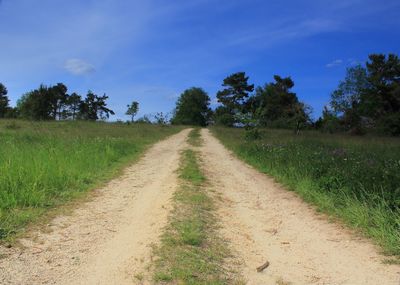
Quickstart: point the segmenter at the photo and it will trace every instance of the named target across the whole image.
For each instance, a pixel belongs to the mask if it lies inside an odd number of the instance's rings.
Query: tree
[[[0,118],[4,118],[9,108],[9,100],[7,96],[8,92],[6,87],[1,83],[0,84]]]
[[[297,133],[301,127],[310,121],[310,115],[311,111],[309,107],[298,100],[296,93],[290,91],[294,86],[293,80],[289,77],[283,78],[275,74],[274,78],[275,82],[268,83],[263,87],[258,87],[256,90],[256,94],[247,101],[245,109],[249,112],[253,114],[261,126],[275,127],[280,128],[293,128]]]
[[[135,101],[134,101],[130,104],[132,105],[127,105],[128,110],[126,110],[128,111],[124,114],[132,116],[131,117],[131,122],[135,121],[134,120],[134,116],[135,117],[139,110],[139,103]]]
[[[371,118],[379,125],[385,125],[386,118],[391,117],[395,117],[400,111],[400,60],[398,56],[393,54],[386,56],[383,54],[373,54],[369,56],[369,60],[367,63],[368,77],[368,81],[371,87],[365,91],[362,96],[362,109],[363,115]]]
[[[355,108],[359,106],[362,94],[366,90],[370,88],[370,85],[368,81],[367,72],[366,68],[365,68],[360,65],[356,65],[358,66],[351,67],[347,69],[345,79],[339,83],[338,88],[332,92],[331,96],[331,100],[330,104],[333,109],[336,113],[342,114],[346,113],[350,109]]]
[[[209,107],[210,103],[210,98],[206,92],[202,88],[193,87],[192,88],[185,90],[180,96],[176,103],[176,106],[172,122],[174,124],[191,125],[206,126],[210,117],[211,111]]]
[[[246,77],[245,72],[239,72],[229,76],[223,80],[222,86],[227,87],[219,92],[218,90],[217,97],[218,101],[224,105],[230,112],[230,113],[234,113],[236,111],[242,111],[246,98],[248,98],[250,92],[253,92],[254,88],[254,84],[248,85],[248,77]]]
[[[82,104],[82,101],[81,96],[76,93],[72,93],[67,99],[66,101],[67,111],[67,116],[71,116],[72,120],[75,120],[78,114],[80,105]]]
[[[54,118],[52,112],[54,111],[53,107],[51,103],[51,96],[48,87],[42,84],[39,88],[31,91],[23,95],[17,102],[17,107],[18,111],[23,118],[31,119],[36,120],[50,120]]]
[[[79,117],[82,119],[95,121],[99,119],[107,119],[111,115],[115,114],[111,109],[107,108],[106,99],[107,101],[108,97],[105,93],[102,97],[95,94],[89,90],[87,95],[84,101],[82,101],[79,107]]]
[[[62,83],[57,83],[57,85],[48,88],[48,96],[49,102],[51,106],[52,112],[51,110],[51,115],[54,120],[58,119],[61,120],[65,111],[64,108],[68,100],[67,87]]]

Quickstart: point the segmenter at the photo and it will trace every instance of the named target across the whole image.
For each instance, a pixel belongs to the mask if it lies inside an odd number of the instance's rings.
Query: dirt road
[[[204,144],[201,150],[206,173],[213,188],[222,195],[222,200],[219,204],[219,209],[223,235],[230,241],[234,250],[243,262],[243,275],[250,285],[273,284],[340,284],[359,285],[371,284],[400,285],[399,278],[400,267],[396,265],[386,265],[382,264],[383,257],[377,253],[379,251],[369,242],[357,237],[339,225],[328,222],[325,216],[316,214],[313,209],[298,198],[295,194],[283,189],[264,174],[260,173],[236,158],[228,151],[212,136],[208,130],[202,130]],[[267,260],[271,264],[263,273],[257,273],[255,269]]]
[[[58,217],[49,225],[50,233],[39,232],[36,239],[28,239],[21,241],[26,245],[25,249],[1,249],[1,253],[9,256],[0,260],[0,284],[75,284],[135,284],[135,274],[141,274],[149,261],[151,250],[151,244],[157,242],[161,229],[166,224],[169,208],[170,198],[177,186],[177,178],[175,172],[179,163],[180,151],[186,147],[186,138],[189,130],[185,130],[180,133],[154,145],[139,162],[126,169],[123,176],[110,182],[107,186],[102,189],[97,190],[96,196],[92,201],[83,204],[71,215]]]
[[[221,233],[229,242],[236,259],[240,261],[239,269],[249,285],[274,284],[362,284],[399,285],[399,265],[382,265],[382,257],[371,243],[355,236],[339,225],[328,222],[325,216],[319,215],[293,193],[284,190],[267,177],[237,159],[228,151],[206,130],[202,130],[203,144],[199,149],[210,188],[220,194],[221,199],[217,199],[218,211],[222,228]],[[147,265],[151,262],[151,245],[158,242],[163,227],[167,221],[172,195],[179,185],[175,170],[179,166],[180,151],[187,147],[186,140],[189,130],[185,130],[151,147],[138,163],[126,169],[122,177],[113,180],[105,187],[96,191],[93,199],[82,204],[69,215],[63,215],[53,220],[46,229],[33,233],[22,241],[26,248],[0,248],[0,284],[142,284],[137,277],[146,272]],[[270,266],[261,273],[256,273],[256,268],[268,259]]]

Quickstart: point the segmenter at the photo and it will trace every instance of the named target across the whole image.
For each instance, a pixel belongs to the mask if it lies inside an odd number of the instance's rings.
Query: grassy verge
[[[22,231],[27,224],[36,220],[52,209],[80,196],[88,190],[111,178],[126,164],[137,159],[149,145],[178,131],[180,128],[136,124],[130,125],[103,123],[77,122],[33,122],[0,120],[0,239],[11,238],[17,233]]]
[[[222,267],[224,260],[228,255],[228,250],[223,241],[218,236],[216,232],[217,228],[216,219],[213,212],[214,208],[212,200],[208,195],[204,187],[205,179],[199,167],[195,151],[188,149],[183,154],[180,171],[181,188],[174,194],[174,208],[170,217],[169,224],[166,228],[161,240],[161,245],[155,251],[156,260],[153,265],[155,269],[154,276],[154,282],[162,284],[236,284],[229,277],[227,271]],[[190,137],[197,137],[192,143],[198,145],[198,130],[193,130]]]
[[[361,138],[327,135],[311,132],[296,136],[289,132],[276,130],[263,130],[263,139],[254,141],[246,141],[244,130],[219,128],[212,128],[213,133],[240,158],[262,171],[272,176],[279,182],[300,194],[305,201],[315,204],[319,210],[339,218],[348,225],[360,231],[374,240],[381,246],[386,254],[400,256],[400,141],[396,139],[367,137]]]

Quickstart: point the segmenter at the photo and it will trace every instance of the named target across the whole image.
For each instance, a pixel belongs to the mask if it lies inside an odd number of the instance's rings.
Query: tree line
[[[157,113],[152,120],[149,116],[144,116],[137,121],[148,123],[154,122],[160,124],[172,123],[176,124],[205,126],[209,124],[218,124],[228,126],[240,126],[248,128],[262,127],[292,129],[297,133],[302,129],[318,129],[325,132],[348,132],[354,134],[362,134],[366,132],[382,133],[392,135],[400,135],[400,61],[398,56],[394,54],[371,54],[364,65],[359,64],[348,68],[345,77],[331,94],[330,102],[325,107],[320,118],[315,121],[311,119],[312,110],[310,106],[300,101],[297,95],[293,90],[295,84],[291,77],[274,76],[273,81],[257,87],[250,83],[248,77],[245,72],[238,72],[230,75],[223,80],[221,90],[217,92],[216,96],[220,105],[213,111],[210,107],[210,97],[202,88],[194,87],[185,90],[178,99],[171,120],[164,113]],[[0,83],[0,118],[22,118],[34,120],[104,120],[115,113],[107,107],[107,94],[98,95],[89,90],[84,98],[76,93],[68,94],[66,86],[61,83],[51,86],[40,85],[38,89],[33,90],[23,95],[17,102],[16,108],[10,107],[6,87]],[[133,101],[127,108],[126,115],[130,116],[132,123],[139,110],[139,102]]]
[[[87,120],[96,121],[96,120],[109,118],[110,115],[114,115],[114,111],[108,108],[106,102],[108,98],[107,94],[98,95],[89,90],[84,99],[76,93],[68,94],[68,89],[64,84],[60,83],[53,86],[40,85],[38,88],[24,94],[17,102],[16,108],[9,106],[9,100],[7,96],[7,90],[5,86],[0,83],[0,118],[21,118],[35,120]]]
[[[177,101],[172,123],[178,124],[197,125],[218,124],[228,126],[242,126],[250,128],[263,127],[292,129],[297,133],[302,129],[316,129],[328,132],[348,132],[354,134],[363,134],[367,132],[381,133],[392,135],[400,135],[400,61],[398,56],[394,54],[371,54],[364,66],[360,64],[347,69],[345,78],[332,93],[330,102],[324,109],[322,116],[314,122],[311,117],[312,111],[311,107],[298,99],[297,94],[293,92],[294,82],[290,77],[282,77],[276,74],[273,81],[262,86],[256,87],[248,82],[249,79],[244,72],[237,72],[225,78],[222,84],[223,89],[217,92],[216,96],[220,105],[213,112],[210,108],[210,97],[202,88],[194,87],[184,91]]]

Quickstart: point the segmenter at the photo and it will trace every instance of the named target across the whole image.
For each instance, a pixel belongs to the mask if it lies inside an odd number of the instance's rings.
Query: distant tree
[[[74,120],[76,119],[79,112],[80,105],[82,104],[82,100],[81,96],[76,93],[72,93],[67,99],[66,101],[67,109],[67,116],[69,116]]]
[[[371,118],[381,128],[386,132],[395,135],[400,135],[400,60],[398,56],[394,54],[385,55],[383,54],[371,54],[367,63],[369,88],[362,94],[362,105],[361,109],[364,116]],[[389,124],[392,127],[388,128]]]
[[[289,77],[283,78],[275,74],[274,78],[275,82],[268,83],[263,87],[258,87],[256,90],[256,94],[247,101],[245,109],[254,115],[254,117],[258,119],[260,126],[264,126],[282,128],[293,128],[297,134],[299,132],[300,128],[310,122],[310,115],[311,111],[309,107],[298,100],[296,93],[292,92],[291,90],[294,86],[293,80]]]
[[[116,114],[110,109],[107,107],[106,101],[109,97],[104,94],[103,96],[99,96],[95,94],[89,90],[84,101],[81,102],[79,109],[79,117],[82,119],[95,121],[99,119],[105,119],[110,117],[108,116]]]
[[[17,102],[17,108],[19,113],[21,117],[29,119],[38,120],[49,120],[54,119],[53,111],[54,111],[53,107],[51,103],[51,93],[48,87],[42,84],[36,89],[24,94]]]
[[[1,83],[0,84],[0,118],[6,117],[5,116],[9,108],[9,100],[7,96],[8,92],[6,87]]]
[[[165,125],[169,122],[169,118],[168,114],[164,114],[163,112],[157,112],[154,116],[154,122],[159,125]]]
[[[351,67],[347,69],[345,79],[339,83],[338,87],[331,95],[331,102],[330,104],[335,112],[343,114],[350,109],[355,108],[359,106],[362,94],[366,90],[370,88],[370,85],[368,81],[367,72],[366,68],[365,68],[360,65],[356,65],[358,66]]]
[[[322,113],[322,117],[321,117],[317,120],[315,124],[316,128],[322,131],[323,132],[333,133],[341,131],[342,129],[340,120],[336,114],[336,112],[330,110],[325,106]]]
[[[346,131],[356,134],[362,134],[367,130],[372,129],[395,135],[400,135],[400,60],[397,55],[371,54],[365,68],[361,66],[352,67],[348,69],[344,80],[340,82],[338,88],[331,94],[331,105],[333,109],[337,114]]]
[[[51,115],[54,120],[58,119],[61,120],[63,116],[65,109],[64,109],[68,100],[67,88],[63,83],[59,83],[54,86],[48,88],[48,96],[49,102],[51,106],[52,112],[51,110]]]
[[[185,90],[180,96],[176,103],[175,111],[172,119],[172,123],[174,124],[191,125],[206,126],[210,117],[211,111],[209,106],[210,104],[210,98],[206,92],[202,88],[193,87],[192,88]]]
[[[139,110],[139,103],[137,101],[133,101],[130,105],[127,105],[128,110],[127,110],[125,114],[131,116],[131,122],[135,121],[134,120],[134,116],[135,117]]]
[[[215,123],[215,124],[220,125],[231,127],[235,124],[236,120],[235,114],[233,114],[231,110],[228,107],[224,106],[218,106],[215,110],[212,116],[212,118]]]
[[[239,72],[229,76],[223,80],[222,87],[227,87],[217,93],[217,100],[221,103],[232,113],[236,111],[242,111],[242,107],[243,107],[246,100],[249,96],[249,92],[253,92],[254,88],[254,84],[248,84],[248,78],[244,72]]]

